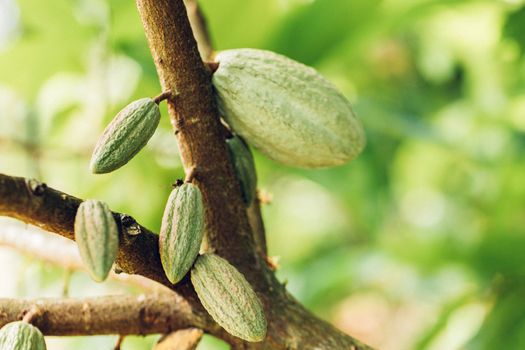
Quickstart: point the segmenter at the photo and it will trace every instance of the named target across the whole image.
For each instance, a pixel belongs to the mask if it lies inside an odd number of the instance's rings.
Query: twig
[[[114,347],[114,350],[121,350],[121,346],[124,339],[126,337],[122,335],[119,335],[116,343]]]
[[[158,104],[162,101],[166,100],[167,99],[172,99],[173,97],[173,95],[171,91],[165,91],[163,92],[154,98],[154,102],[157,104]]]
[[[175,332],[168,334],[160,339],[156,345],[154,346],[153,350],[195,350],[199,343],[203,335],[203,331],[194,327],[189,329],[179,330]]]
[[[213,47],[210,36],[207,26],[206,21],[198,4],[198,0],[184,0],[187,10],[189,21],[198,46],[198,49],[203,60],[207,60],[210,59],[213,52]]]

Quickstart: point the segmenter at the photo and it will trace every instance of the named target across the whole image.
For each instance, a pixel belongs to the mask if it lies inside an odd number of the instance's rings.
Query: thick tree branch
[[[254,265],[257,261],[251,231],[235,174],[227,150],[213,94],[210,73],[201,60],[186,12],[183,0],[136,0],[138,8],[163,90],[171,90],[178,94],[168,104],[171,121],[176,130],[179,148],[183,164],[187,172],[194,166],[197,170],[194,181],[201,190],[205,202],[207,238],[212,249],[232,262]]]
[[[200,8],[197,0],[184,0],[187,10],[189,20],[194,36],[196,40],[201,57],[203,61],[209,61],[212,57],[213,47],[207,26],[206,21]],[[247,210],[247,214],[250,226],[252,230],[257,251],[263,256],[267,256],[267,250],[264,226],[260,209],[260,204],[257,198]]]
[[[0,327],[9,322],[20,320],[30,310],[35,307],[39,310],[31,321],[46,335],[68,336],[79,335],[120,334],[125,335],[130,334],[141,335],[163,333],[169,333],[175,330],[196,326],[207,327],[209,321],[205,318],[197,318],[193,312],[191,305],[183,298],[173,293],[133,296],[110,296],[80,299],[69,298],[63,299],[0,299]]]
[[[9,216],[39,227],[47,231],[54,232],[74,241],[74,220],[78,206],[83,201],[79,199],[48,187],[45,184],[19,177],[12,177],[0,173],[0,215]],[[120,246],[116,264],[119,269],[130,274],[138,274],[157,281],[165,285],[170,285],[165,276],[161,266],[158,250],[158,237],[146,228],[137,224],[135,220],[128,216],[118,213],[113,213],[119,229],[120,235]]]

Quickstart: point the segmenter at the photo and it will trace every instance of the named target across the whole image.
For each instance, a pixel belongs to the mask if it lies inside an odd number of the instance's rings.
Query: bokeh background
[[[201,0],[216,49],[251,47],[273,50],[317,68],[343,91],[353,104],[366,129],[368,144],[360,158],[345,166],[320,170],[301,170],[278,165],[255,152],[260,188],[273,202],[263,207],[271,256],[279,257],[279,277],[294,295],[319,316],[380,349],[525,349],[525,8],[523,0],[456,1],[452,0]],[[175,142],[165,110],[161,126],[144,151],[123,168],[111,174],[94,176],[87,169],[90,153],[101,131],[119,109],[135,98],[158,95],[159,84],[133,0],[0,0],[0,172],[11,175],[35,177],[54,187],[83,198],[97,198],[108,202],[112,209],[131,214],[147,226],[157,231],[171,183],[183,175]],[[82,272],[70,272],[7,248],[0,248],[1,297],[61,296],[67,280],[70,297],[130,292],[126,286],[113,282],[95,284]],[[117,337],[48,338],[50,349],[111,349]],[[126,337],[124,349],[149,349],[157,337]],[[207,336],[198,349],[227,349],[222,342]],[[13,225],[13,221],[2,219],[0,229]]]

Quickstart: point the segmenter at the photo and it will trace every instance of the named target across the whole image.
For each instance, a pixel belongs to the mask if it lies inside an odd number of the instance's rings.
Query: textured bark
[[[84,335],[117,334],[144,334],[168,333],[175,330],[192,326],[206,328],[208,321],[206,317],[202,318],[196,317],[187,301],[173,293],[164,293],[145,296],[110,296],[80,299],[67,298],[63,299],[0,299],[0,327],[7,323],[22,319],[30,311],[34,313],[31,322],[47,335],[65,336]]]
[[[183,0],[138,0],[137,4],[159,77],[163,91],[172,91],[177,95],[168,101],[171,122],[177,132],[178,144],[183,165],[186,171],[196,167],[194,182],[201,190],[207,210],[206,218],[208,243],[221,255],[238,262],[258,263],[253,249],[253,239],[233,168],[228,155],[217,108],[216,109],[211,82],[211,73],[202,62],[191,29],[184,5]]]

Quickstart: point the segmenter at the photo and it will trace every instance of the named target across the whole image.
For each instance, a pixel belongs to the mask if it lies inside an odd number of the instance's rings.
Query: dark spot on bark
[[[124,232],[129,235],[134,236],[141,234],[142,232],[140,225],[138,224],[134,218],[129,215],[125,214],[120,214],[120,219],[122,227],[123,232]]]
[[[26,179],[26,184],[31,193],[37,196],[42,196],[47,188],[47,185],[35,179],[28,179],[27,181]]]

